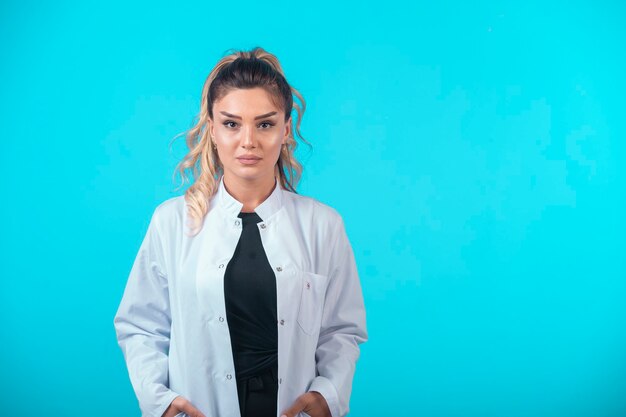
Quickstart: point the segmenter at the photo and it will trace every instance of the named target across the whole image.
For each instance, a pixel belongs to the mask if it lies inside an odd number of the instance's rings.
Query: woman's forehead
[[[266,104],[273,105],[270,94],[265,90],[261,88],[252,88],[250,89],[231,89],[221,98],[215,102],[216,105],[221,104],[223,105],[228,104],[236,104],[245,103],[246,105],[255,104]]]
[[[231,90],[213,104],[215,113],[220,114],[224,112],[246,118],[254,118],[260,115],[265,115],[272,112],[280,112],[270,94],[265,90],[261,88],[254,88],[250,89],[235,89]]]

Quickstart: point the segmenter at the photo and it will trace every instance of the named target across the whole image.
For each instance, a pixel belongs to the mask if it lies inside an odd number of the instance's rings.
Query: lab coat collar
[[[258,206],[253,210],[259,215],[263,221],[266,221],[282,207],[283,197],[282,193],[283,191],[278,180],[275,177],[275,185],[271,194]],[[218,203],[225,213],[231,217],[237,217],[243,206],[243,204],[233,197],[226,189],[224,185],[223,174],[220,178],[216,195]]]

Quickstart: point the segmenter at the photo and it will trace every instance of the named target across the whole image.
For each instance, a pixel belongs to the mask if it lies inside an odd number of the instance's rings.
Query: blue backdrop
[[[0,304],[2,311],[0,401],[3,415],[40,416],[140,416],[112,322],[129,272],[155,205],[182,192],[172,180],[173,169],[185,150],[182,137],[169,149],[172,138],[192,125],[206,75],[227,49],[261,46],[279,57],[289,80],[308,100],[301,133],[313,144],[312,152],[302,145],[299,156],[306,167],[299,191],[333,206],[344,216],[359,268],[366,303],[370,340],[363,346],[353,386],[351,416],[497,417],[626,416],[626,123],[624,118],[626,9],[622,2],[454,2],[310,3],[238,1],[234,2],[3,2],[0,8],[0,79],[1,277]]]

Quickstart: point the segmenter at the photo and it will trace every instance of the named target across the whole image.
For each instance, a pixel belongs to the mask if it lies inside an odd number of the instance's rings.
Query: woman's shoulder
[[[285,192],[286,198],[285,202],[287,207],[295,211],[301,215],[306,213],[317,220],[325,220],[331,223],[337,223],[342,221],[342,217],[338,210],[328,204],[310,196],[295,193],[287,191]]]
[[[153,216],[152,220],[158,223],[161,228],[174,225],[179,223],[182,224],[184,218],[185,208],[185,199],[184,195],[169,198],[156,205],[152,216]]]
[[[163,201],[156,206],[155,211],[160,213],[164,215],[173,214],[178,212],[182,212],[185,206],[185,198],[184,194],[179,196],[172,197]]]

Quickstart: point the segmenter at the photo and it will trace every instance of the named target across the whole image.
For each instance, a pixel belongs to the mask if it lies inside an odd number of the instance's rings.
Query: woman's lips
[[[260,158],[236,158],[243,164],[248,165],[252,165],[258,163],[260,160]]]

